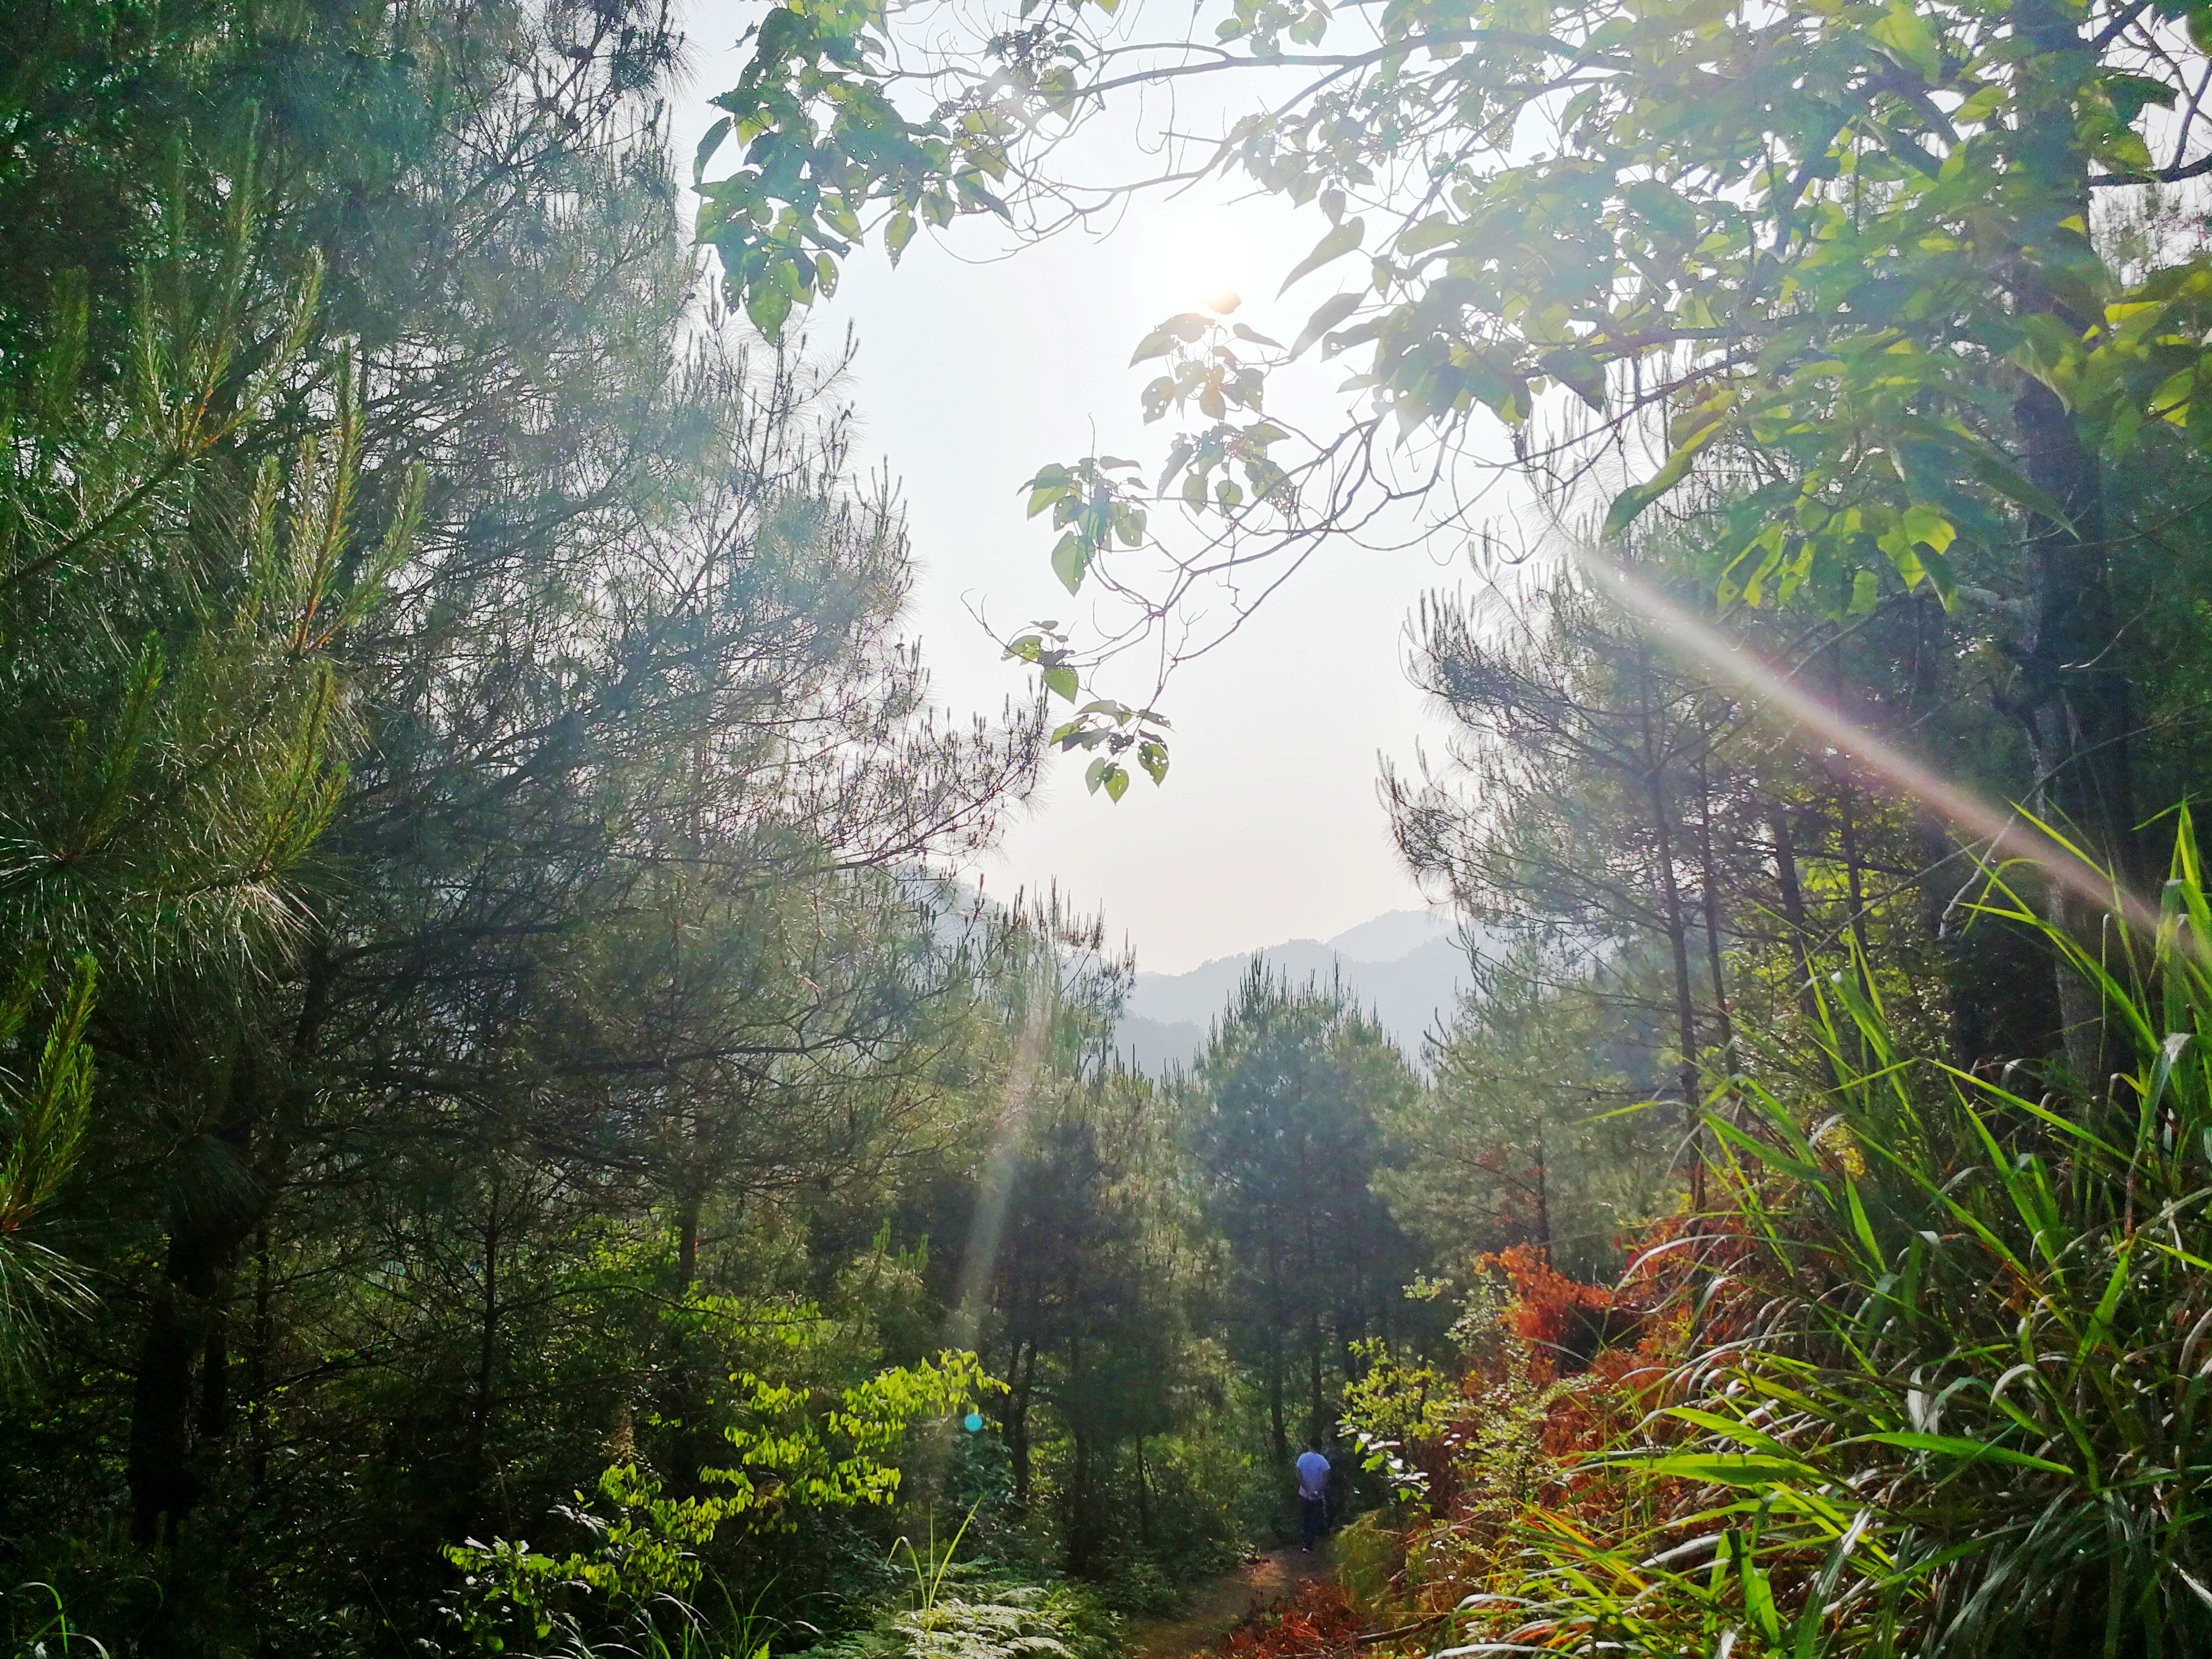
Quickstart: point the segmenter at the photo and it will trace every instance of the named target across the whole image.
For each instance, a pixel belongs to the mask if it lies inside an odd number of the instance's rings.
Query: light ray
[[[1000,1121],[981,1180],[962,1272],[959,1296],[945,1328],[945,1346],[958,1350],[974,1349],[986,1311],[1019,1160],[1028,1140],[1028,1121],[1050,1021],[1048,991],[1042,985],[1035,988],[1009,1072]]]
[[[1702,662],[1829,744],[1850,755],[1974,839],[1990,843],[1984,863],[2015,859],[2030,862],[2071,894],[2154,938],[2160,921],[2155,910],[2118,880],[2021,812],[1999,808],[1854,722],[1758,659],[1756,655],[1593,548],[1578,545],[1573,556],[1595,586],[1676,650]]]
[[[1041,982],[1034,988],[1007,1076],[1000,1116],[980,1180],[957,1298],[944,1327],[942,1347],[955,1352],[975,1352],[986,1314],[1019,1162],[1028,1143],[1030,1117],[1051,1021],[1049,988]],[[933,1510],[944,1490],[957,1428],[949,1421],[924,1440],[925,1451],[914,1470],[913,1489],[924,1509]]]

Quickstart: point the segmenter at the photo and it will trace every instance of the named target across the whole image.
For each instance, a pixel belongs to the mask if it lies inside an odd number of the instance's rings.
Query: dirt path
[[[1128,1648],[1134,1659],[1182,1659],[1211,1646],[1245,1618],[1279,1601],[1308,1582],[1333,1577],[1333,1561],[1327,1546],[1310,1555],[1291,1545],[1255,1558],[1237,1571],[1206,1582],[1178,1614],[1133,1623],[1128,1631]]]

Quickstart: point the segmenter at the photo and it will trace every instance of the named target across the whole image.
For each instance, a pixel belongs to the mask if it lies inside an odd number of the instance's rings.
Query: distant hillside
[[[1450,1012],[1467,974],[1465,953],[1458,942],[1455,921],[1447,912],[1405,910],[1378,916],[1327,941],[1291,940],[1261,951],[1274,971],[1301,983],[1316,976],[1325,982],[1336,971],[1363,1004],[1370,1007],[1411,1060],[1419,1062],[1424,1036]],[[1249,953],[1216,959],[1182,974],[1139,973],[1117,1036],[1139,1068],[1157,1073],[1169,1064],[1192,1060],[1202,1045],[1210,1023],[1220,1013],[1250,961]]]

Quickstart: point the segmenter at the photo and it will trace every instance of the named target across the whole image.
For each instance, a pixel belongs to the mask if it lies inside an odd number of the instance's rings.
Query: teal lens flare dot
[[[963,1420],[963,1427],[970,1433],[979,1432],[983,1425],[983,1419],[980,1413],[972,1411],[968,1413]]]

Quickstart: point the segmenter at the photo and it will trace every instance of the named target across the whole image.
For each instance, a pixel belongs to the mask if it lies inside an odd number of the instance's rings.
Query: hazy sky
[[[1320,232],[1317,219],[1216,196],[1210,201],[1142,203],[1103,240],[1065,237],[994,263],[964,263],[957,251],[992,246],[988,234],[948,244],[918,234],[896,272],[875,248],[852,260],[835,301],[817,307],[806,328],[818,343],[859,333],[855,397],[864,424],[863,457],[881,459],[904,486],[921,571],[912,616],[943,699],[958,709],[995,708],[1023,684],[969,613],[980,608],[1001,637],[1028,621],[1084,614],[1048,570],[1047,520],[1026,521],[1018,486],[1043,463],[1103,450],[1157,464],[1164,428],[1142,426],[1136,398],[1147,374],[1126,366],[1135,342],[1160,320],[1226,287],[1246,296],[1239,319],[1287,340],[1330,288],[1316,277],[1277,307],[1268,296]],[[1082,757],[1054,758],[1038,802],[981,874],[997,893],[1053,883],[1131,941],[1144,968],[1170,970],[1292,937],[1326,938],[1377,914],[1422,902],[1396,860],[1376,789],[1378,751],[1407,760],[1419,736],[1438,732],[1402,671],[1405,617],[1424,589],[1454,582],[1457,573],[1420,550],[1378,555],[1351,547],[1312,562],[1234,638],[1175,678],[1164,707],[1176,725],[1172,772],[1162,788],[1139,775],[1118,805],[1085,793]],[[705,0],[688,17],[694,85],[675,122],[678,154],[688,158],[711,118],[704,100],[733,82],[741,62],[732,45],[761,8]],[[1149,684],[1105,685],[1140,696]]]

